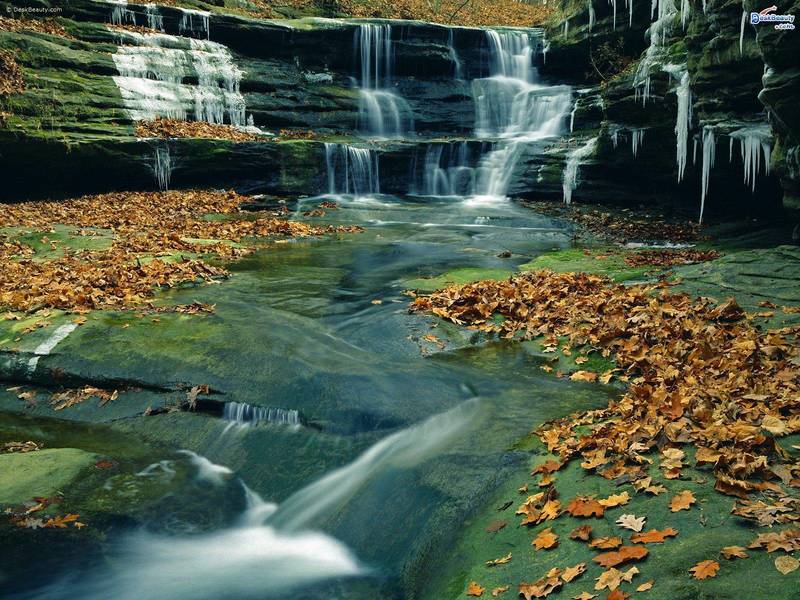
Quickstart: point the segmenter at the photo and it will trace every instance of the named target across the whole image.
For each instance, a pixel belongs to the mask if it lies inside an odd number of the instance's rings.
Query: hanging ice
[[[179,31],[181,35],[188,34],[194,37],[201,37],[206,39],[210,39],[210,12],[204,11],[181,8],[182,15],[179,24]]]
[[[663,66],[664,71],[668,72],[672,78],[678,81],[675,91],[678,103],[675,129],[676,139],[676,150],[677,178],[679,182],[683,179],[686,165],[688,149],[688,133],[692,117],[692,101],[690,85],[690,77],[685,65],[670,65]]]
[[[562,180],[563,195],[563,199],[566,204],[571,204],[572,194],[577,186],[578,180],[578,172],[581,162],[595,151],[598,138],[596,137],[590,139],[583,145],[569,152],[567,158]]]
[[[164,31],[163,16],[161,16],[157,5],[151,3],[145,5],[145,12],[147,19],[147,28],[154,29],[162,32]]]
[[[634,158],[637,157],[639,148],[643,145],[643,141],[645,132],[644,128],[637,129],[631,130],[631,148]]]
[[[714,131],[709,127],[704,127],[702,133],[702,154],[703,158],[702,169],[702,180],[701,201],[699,223],[702,223],[704,213],[705,199],[708,191],[710,179],[710,174],[715,162],[715,151],[716,143]]]
[[[156,146],[154,153],[154,172],[157,185],[159,190],[164,191],[168,190],[172,172],[172,165],[169,147],[166,143],[162,146]]]
[[[112,5],[110,20],[112,24],[119,25],[126,25],[124,24],[136,25],[136,14],[127,7],[127,0],[107,0],[108,3]]]
[[[731,154],[734,140],[738,140],[740,145],[744,176],[744,184],[751,186],[751,191],[755,191],[756,178],[761,168],[762,154],[765,168],[764,172],[768,175],[770,171],[771,149],[771,132],[768,125],[761,125],[742,128],[730,134],[730,140]]]
[[[743,50],[744,36],[748,15],[748,11],[743,11],[742,14],[740,26],[739,45],[740,52],[740,56],[743,55]]]

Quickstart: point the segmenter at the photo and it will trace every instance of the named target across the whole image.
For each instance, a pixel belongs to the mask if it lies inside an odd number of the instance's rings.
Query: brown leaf
[[[622,546],[617,550],[601,554],[593,558],[593,561],[605,568],[614,567],[627,562],[640,560],[644,558],[648,555],[648,550],[643,546],[633,545],[635,546]]]
[[[670,527],[663,530],[659,530],[653,529],[645,533],[637,533],[631,536],[631,541],[635,543],[663,543],[667,537],[673,537],[678,535],[678,531]]]
[[[467,596],[472,596],[479,597],[485,592],[485,588],[481,587],[477,582],[473,581],[469,583],[466,593]]]
[[[713,560],[705,560],[698,563],[693,567],[689,569],[695,579],[701,580],[715,577],[720,566],[719,563]]]
[[[800,561],[791,556],[784,555],[776,558],[774,562],[775,567],[781,574],[786,575],[796,570],[800,567]]]
[[[582,574],[586,571],[586,563],[580,563],[574,566],[566,568],[561,575],[561,577],[565,583],[569,583]]]
[[[611,495],[607,498],[598,500],[598,503],[606,508],[610,508],[627,504],[630,499],[629,495],[627,491],[620,494]]]
[[[636,592],[644,592],[649,590],[653,588],[654,583],[653,579],[648,581],[640,585],[636,588]]]
[[[573,529],[570,534],[569,537],[574,540],[588,541],[591,539],[592,527],[588,525],[582,525],[584,526],[579,526]]]
[[[725,559],[732,560],[736,558],[743,559],[749,558],[743,547],[739,546],[729,546],[721,548],[721,552]]]
[[[689,510],[690,506],[696,502],[696,500],[692,492],[688,490],[685,490],[672,498],[669,505],[672,512],[677,512],[683,510]]]
[[[492,589],[491,594],[493,597],[497,597],[504,593],[510,589],[510,585],[506,585],[504,586],[498,587]]]
[[[512,553],[510,551],[508,554],[502,557],[496,559],[490,560],[485,563],[487,567],[491,567],[507,563],[511,561],[512,557]]]
[[[574,517],[590,517],[601,518],[604,514],[605,508],[598,502],[590,497],[578,496],[571,501],[564,510]]]
[[[616,589],[608,594],[606,597],[606,600],[627,600],[630,596],[626,593],[619,589]]]
[[[623,542],[622,538],[614,536],[610,537],[603,537],[595,539],[589,544],[590,547],[598,549],[615,549],[621,546]]]
[[[558,535],[554,534],[551,528],[547,528],[540,532],[532,542],[537,550],[555,548],[558,544]]]

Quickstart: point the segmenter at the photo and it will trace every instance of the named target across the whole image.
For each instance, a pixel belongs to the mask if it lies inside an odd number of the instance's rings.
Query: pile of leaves
[[[312,130],[294,129],[281,129],[279,132],[279,138],[286,140],[311,140],[316,139],[316,132]]]
[[[136,135],[141,138],[153,137],[164,138],[197,138],[220,139],[238,142],[263,140],[263,137],[235,127],[230,125],[209,123],[198,121],[185,121],[177,119],[158,118],[154,120],[137,122]]]
[[[24,91],[25,87],[23,76],[20,68],[11,52],[0,49],[0,96],[15,94]]]
[[[515,0],[341,0],[339,4],[341,11],[354,17],[371,18],[413,19],[463,26],[492,26],[496,25],[528,27],[543,24],[553,9],[543,5],[521,2]]]
[[[647,454],[658,449],[665,478],[676,479],[687,457],[686,446],[693,447],[696,464],[712,466],[718,492],[745,499],[756,490],[775,497],[780,507],[750,503],[742,514],[763,524],[800,520],[800,508],[783,486],[800,487],[800,464],[791,461],[775,438],[800,431],[800,357],[797,346],[799,327],[759,332],[732,298],[719,306],[707,299],[669,293],[664,283],[656,286],[616,286],[606,278],[579,273],[558,274],[540,270],[502,281],[488,281],[450,287],[414,301],[411,309],[431,312],[452,322],[515,339],[544,338],[545,345],[557,346],[559,338],[567,338],[567,347],[587,347],[615,360],[617,367],[601,375],[580,370],[571,379],[608,382],[615,377],[630,384],[621,398],[603,409],[583,412],[545,424],[536,431],[549,450],[566,461],[581,457],[582,467],[607,479],[646,483],[645,465],[651,462]]]
[[[13,453],[24,453],[36,451],[42,448],[40,445],[33,441],[27,441],[23,442],[15,441],[11,441],[0,444],[0,454]]]
[[[70,525],[77,529],[81,529],[87,525],[78,520],[80,515],[71,513],[51,516],[38,514],[51,506],[59,504],[64,500],[61,495],[51,497],[36,497],[18,506],[10,507],[4,511],[10,518],[10,523],[20,527],[31,529],[67,529]]]
[[[632,253],[625,256],[624,259],[625,263],[632,267],[647,266],[665,266],[684,265],[710,261],[715,260],[722,254],[715,250],[676,250],[664,249],[662,250],[645,250]]]
[[[57,411],[65,409],[80,403],[90,398],[97,398],[100,400],[99,405],[102,406],[117,399],[119,395],[118,389],[111,391],[87,385],[80,388],[65,390],[52,395],[50,402],[51,407]]]
[[[54,19],[49,18],[37,19],[21,19],[4,17],[0,16],[0,31],[8,31],[12,32],[29,31],[63,37],[69,39],[75,39]]]
[[[108,249],[75,251],[65,248],[61,253],[42,261],[29,246],[16,241],[0,241],[0,262],[5,266],[0,273],[0,306],[8,309],[30,311],[48,307],[80,311],[102,308],[119,309],[143,306],[159,287],[210,280],[226,276],[226,271],[195,256],[210,254],[232,259],[253,252],[257,246],[251,243],[242,245],[246,238],[263,238],[273,236],[307,236],[338,232],[358,232],[358,227],[315,227],[283,219],[267,212],[245,213],[238,207],[251,199],[229,191],[190,190],[162,192],[127,192],[96,195],[60,202],[26,202],[15,204],[0,204],[0,227],[21,227],[47,231],[56,223],[77,227],[74,235],[96,235],[99,229],[112,231],[113,241]],[[216,220],[203,219],[206,214],[222,214],[230,217]]]

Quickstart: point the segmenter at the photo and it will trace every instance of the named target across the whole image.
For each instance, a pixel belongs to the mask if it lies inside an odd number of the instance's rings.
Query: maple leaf
[[[721,552],[725,559],[732,560],[736,558],[743,559],[749,558],[743,547],[739,546],[729,546],[721,548]]]
[[[555,548],[558,544],[558,535],[554,534],[551,528],[547,528],[540,532],[532,542],[537,550]]]
[[[466,595],[471,596],[479,597],[485,592],[485,588],[481,587],[477,582],[471,581],[468,586],[466,593]]]
[[[646,557],[649,552],[644,546],[635,546],[622,546],[617,550],[601,554],[593,558],[593,561],[605,568],[614,567],[621,564],[632,561],[640,560]]]
[[[607,498],[598,500],[598,503],[606,508],[610,508],[627,504],[630,499],[629,495],[627,491],[620,494],[611,495]]]
[[[573,517],[594,517],[599,518],[603,517],[605,508],[598,502],[590,497],[582,496],[576,496],[567,506],[565,510]]]
[[[530,475],[535,475],[540,473],[545,474],[549,474],[553,472],[557,471],[563,467],[563,463],[553,460],[549,460],[535,467]]]
[[[781,574],[786,575],[796,570],[800,567],[800,561],[791,556],[784,555],[776,558],[774,562],[775,567]]]
[[[690,506],[696,502],[696,500],[692,492],[688,490],[685,490],[672,498],[669,505],[672,512],[677,512],[683,510],[689,510]]]
[[[576,540],[589,541],[591,538],[592,527],[588,525],[583,525],[577,527],[573,529],[569,535],[570,539]]]
[[[596,583],[594,587],[595,590],[601,590],[606,589],[613,590],[617,589],[622,582],[623,573],[615,568],[608,569],[610,570],[605,571],[596,579]]]
[[[566,568],[561,575],[562,580],[566,583],[569,583],[582,574],[586,571],[586,563],[580,563],[574,566]]]
[[[598,379],[598,374],[593,372],[586,371],[577,371],[570,376],[570,379],[574,381],[594,382]]]
[[[510,551],[508,554],[502,557],[496,559],[490,560],[485,563],[487,567],[491,567],[507,563],[511,561],[512,557],[512,553]]]
[[[693,567],[689,569],[695,579],[701,580],[715,577],[720,566],[719,563],[713,560],[705,560],[698,563]]]
[[[540,517],[538,522],[541,522],[545,520],[552,520],[558,517],[560,513],[560,509],[561,505],[560,501],[556,500],[551,500],[546,502],[542,509]]]
[[[495,588],[492,589],[491,594],[493,597],[497,597],[504,593],[510,589],[510,586],[507,585]]]
[[[520,582],[519,587],[519,595],[523,596],[526,600],[532,600],[532,598],[544,598],[561,587],[563,583],[559,576],[557,569],[533,583]]]
[[[646,517],[637,517],[632,514],[625,514],[620,516],[616,522],[617,525],[635,532],[641,532],[646,520]]]
[[[650,580],[638,586],[636,589],[637,592],[644,592],[649,590],[652,589],[652,588],[654,584],[654,580]]]
[[[645,533],[637,533],[631,536],[631,541],[635,543],[663,543],[667,537],[673,537],[678,535],[678,531],[670,527],[663,530],[659,530],[653,529]]]
[[[590,547],[598,549],[613,549],[617,548],[622,545],[623,541],[620,537],[613,536],[611,537],[604,537],[598,538],[592,541],[589,545]]]
[[[622,589],[617,589],[607,594],[606,600],[627,600],[631,597],[626,593],[621,590]]]

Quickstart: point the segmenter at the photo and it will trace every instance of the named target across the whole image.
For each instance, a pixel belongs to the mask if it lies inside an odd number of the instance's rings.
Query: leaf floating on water
[[[499,565],[505,564],[511,561],[512,557],[512,553],[510,551],[508,554],[500,558],[495,559],[487,561],[486,564],[487,567],[491,567]]]
[[[796,570],[800,567],[800,561],[791,556],[785,555],[776,558],[774,562],[776,568],[781,574],[786,575]]]
[[[643,528],[647,517],[637,517],[632,514],[626,514],[619,517],[616,523],[619,526],[633,531],[639,533]]]
[[[561,575],[562,580],[566,583],[568,583],[572,581],[578,577],[586,571],[586,563],[580,563],[574,566],[566,568]]]
[[[648,591],[653,588],[654,582],[654,580],[650,580],[638,586],[636,589],[637,592],[643,592]]]
[[[692,504],[696,503],[696,499],[691,491],[685,490],[672,498],[670,502],[670,508],[672,512],[677,512],[683,510],[689,510]]]
[[[491,522],[486,528],[486,532],[490,533],[494,533],[499,531],[506,527],[509,522],[506,520],[497,520]]]
[[[567,506],[565,510],[573,517],[592,517],[599,518],[603,517],[605,508],[596,500],[592,498],[584,496],[578,496],[571,501]]]
[[[637,533],[631,536],[631,541],[635,543],[663,543],[667,537],[673,537],[678,535],[678,531],[670,527],[663,530],[659,530],[653,529],[645,533]]]
[[[649,551],[643,546],[633,545],[635,546],[622,546],[617,550],[601,554],[593,558],[593,561],[606,568],[613,567],[632,561],[637,561],[643,559],[648,555]]]
[[[569,537],[574,540],[588,541],[591,539],[592,527],[588,525],[582,525],[584,526],[579,526],[572,530]]]
[[[689,570],[695,579],[701,580],[715,577],[720,567],[719,563],[713,560],[705,560],[700,562]]]
[[[497,597],[504,593],[510,589],[510,585],[506,585],[504,586],[503,586],[492,589],[491,594],[493,597]]]
[[[721,548],[721,553],[723,557],[729,560],[737,559],[744,559],[748,558],[748,554],[745,552],[745,548],[738,546],[729,546]]]
[[[467,596],[472,596],[479,597],[485,592],[485,588],[481,587],[477,582],[473,581],[469,583],[466,593]]]
[[[551,528],[547,528],[539,533],[536,538],[532,541],[532,545],[536,547],[537,550],[546,550],[554,548],[558,545],[558,535],[554,534]]]
[[[626,491],[619,494],[612,495],[607,498],[598,500],[598,503],[607,508],[611,508],[627,504],[630,499],[630,497],[627,491]]]
[[[598,538],[592,541],[589,545],[590,547],[598,549],[615,549],[621,546],[623,542],[622,538],[614,536],[609,537],[604,537]]]

